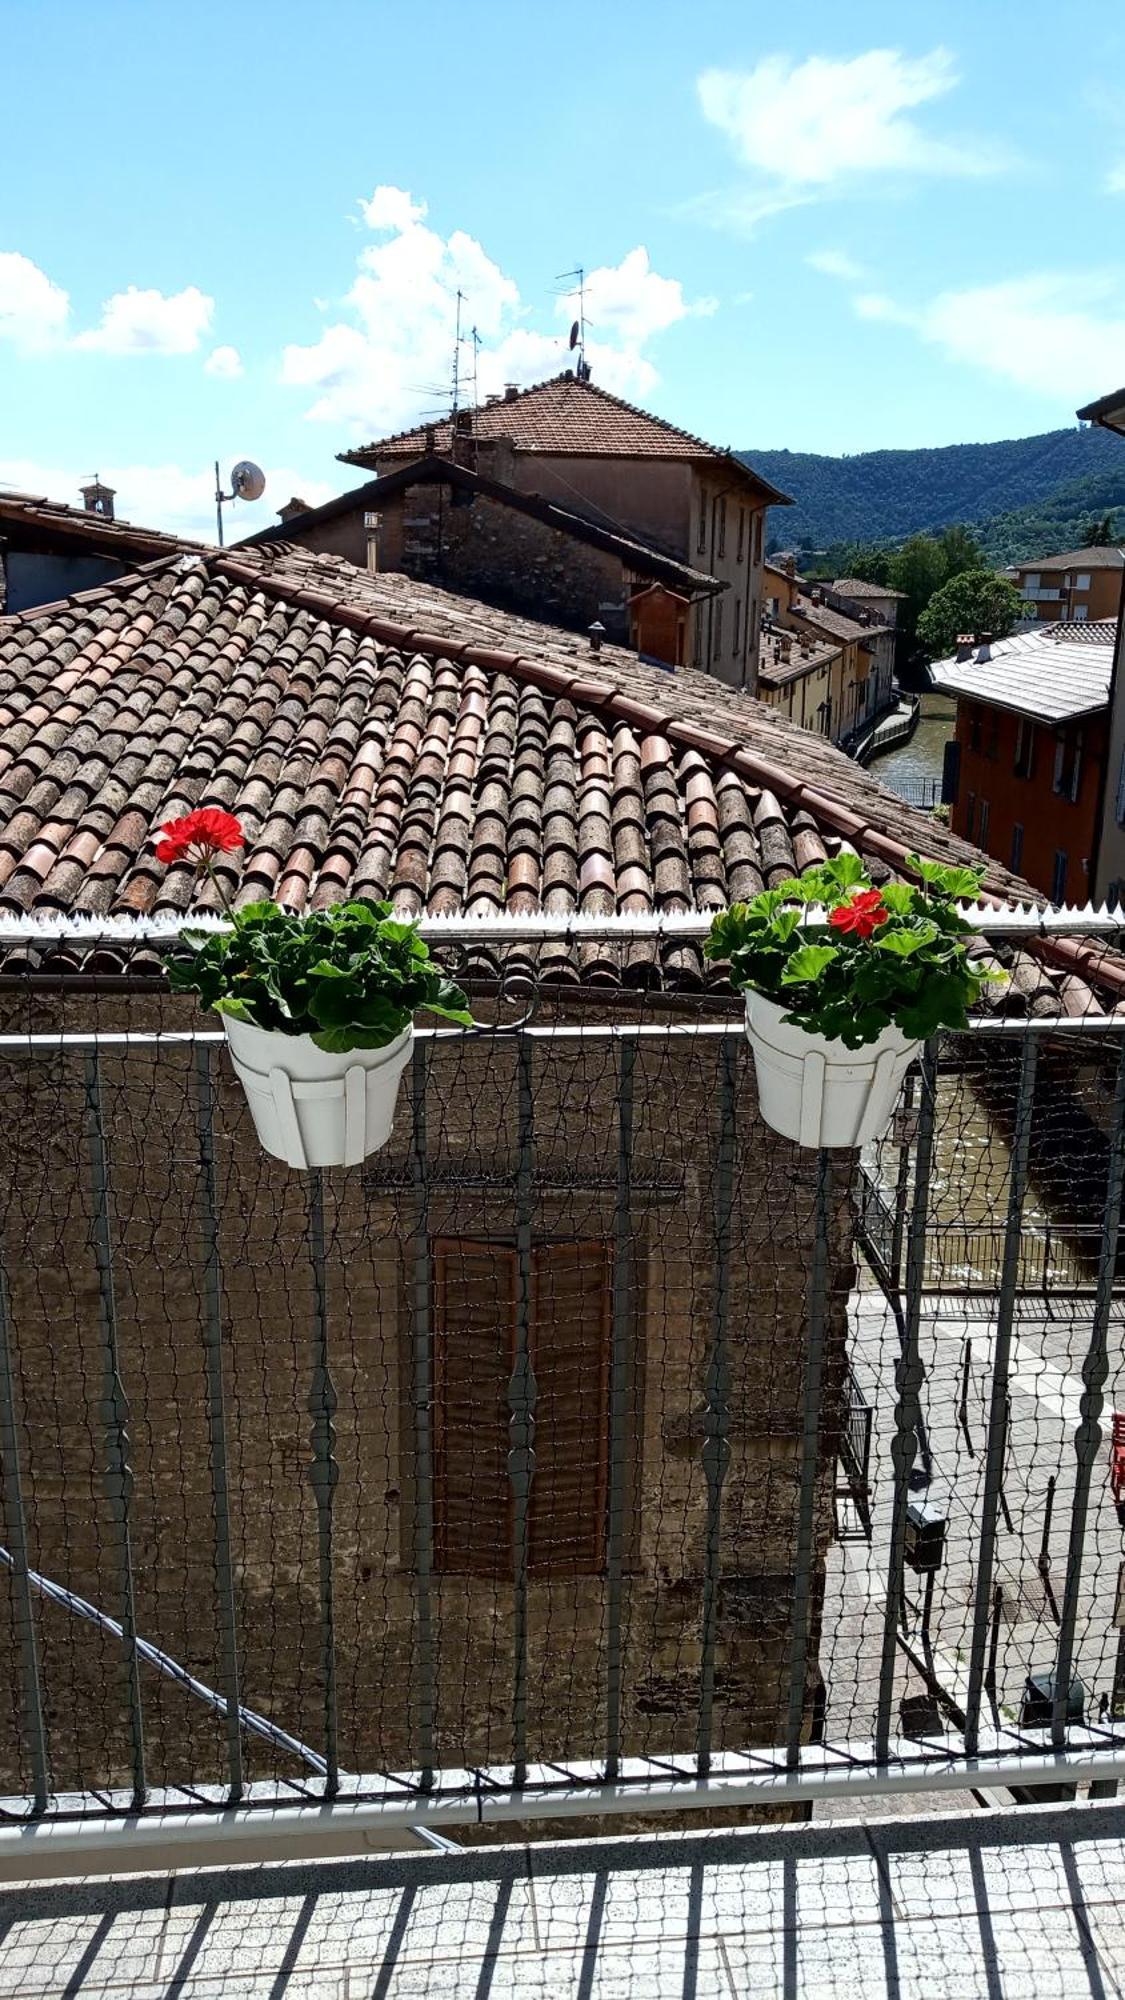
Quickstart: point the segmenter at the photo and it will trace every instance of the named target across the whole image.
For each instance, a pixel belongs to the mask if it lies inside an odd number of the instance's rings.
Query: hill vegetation
[[[897,545],[911,535],[962,522],[970,527],[986,561],[999,564],[1081,545],[1089,522],[1121,508],[1112,530],[1125,536],[1125,441],[1097,427],[1065,429],[1023,439],[912,450],[886,450],[841,457],[783,451],[748,451],[741,454],[764,477],[792,496],[796,505],[771,511],[769,525],[771,546],[823,550],[847,544]]]

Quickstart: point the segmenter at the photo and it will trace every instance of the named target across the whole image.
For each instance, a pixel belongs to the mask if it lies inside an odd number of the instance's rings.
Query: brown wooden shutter
[[[434,1557],[437,1570],[494,1576],[509,1574],[511,1565],[510,1491],[507,1473],[509,1407],[506,1399],[514,1352],[517,1257],[507,1245],[438,1238],[434,1243]]]
[[[532,1355],[537,1387],[534,1472],[530,1505],[530,1567],[533,1573],[597,1573],[604,1567],[609,1386],[609,1341],[612,1281],[611,1248],[604,1240],[543,1245],[533,1251]]]

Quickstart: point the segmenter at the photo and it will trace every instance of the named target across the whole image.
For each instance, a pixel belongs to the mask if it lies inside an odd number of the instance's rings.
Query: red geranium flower
[[[220,808],[203,808],[161,825],[160,832],[163,837],[156,842],[155,853],[159,861],[170,864],[186,860],[194,863],[197,869],[208,867],[216,855],[233,851],[244,844],[243,832],[238,819]]]
[[[869,889],[857,895],[831,912],[828,920],[831,927],[859,938],[868,938],[888,920],[890,913],[883,902],[881,894],[877,889]]]

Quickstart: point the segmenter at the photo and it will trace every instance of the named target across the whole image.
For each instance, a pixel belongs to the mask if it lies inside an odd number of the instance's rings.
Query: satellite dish
[[[233,467],[230,477],[232,496],[247,502],[254,502],[262,496],[266,485],[265,475],[259,467],[251,461],[240,461]]]
[[[569,348],[571,352],[577,347],[580,336],[580,323],[576,320],[572,325],[569,337]]]

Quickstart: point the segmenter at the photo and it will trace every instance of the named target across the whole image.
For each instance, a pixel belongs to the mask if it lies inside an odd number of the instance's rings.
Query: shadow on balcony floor
[[[702,2000],[702,1996],[813,1995],[852,2000],[991,2000],[1119,1995],[1125,1955],[1125,1808],[1114,1804],[888,1822],[621,1840],[204,1872],[11,1888],[0,1893],[0,1995],[176,1995],[178,2000],[304,2000],[310,1995],[377,2000],[432,1994],[451,2000],[531,1993],[588,2000]]]

